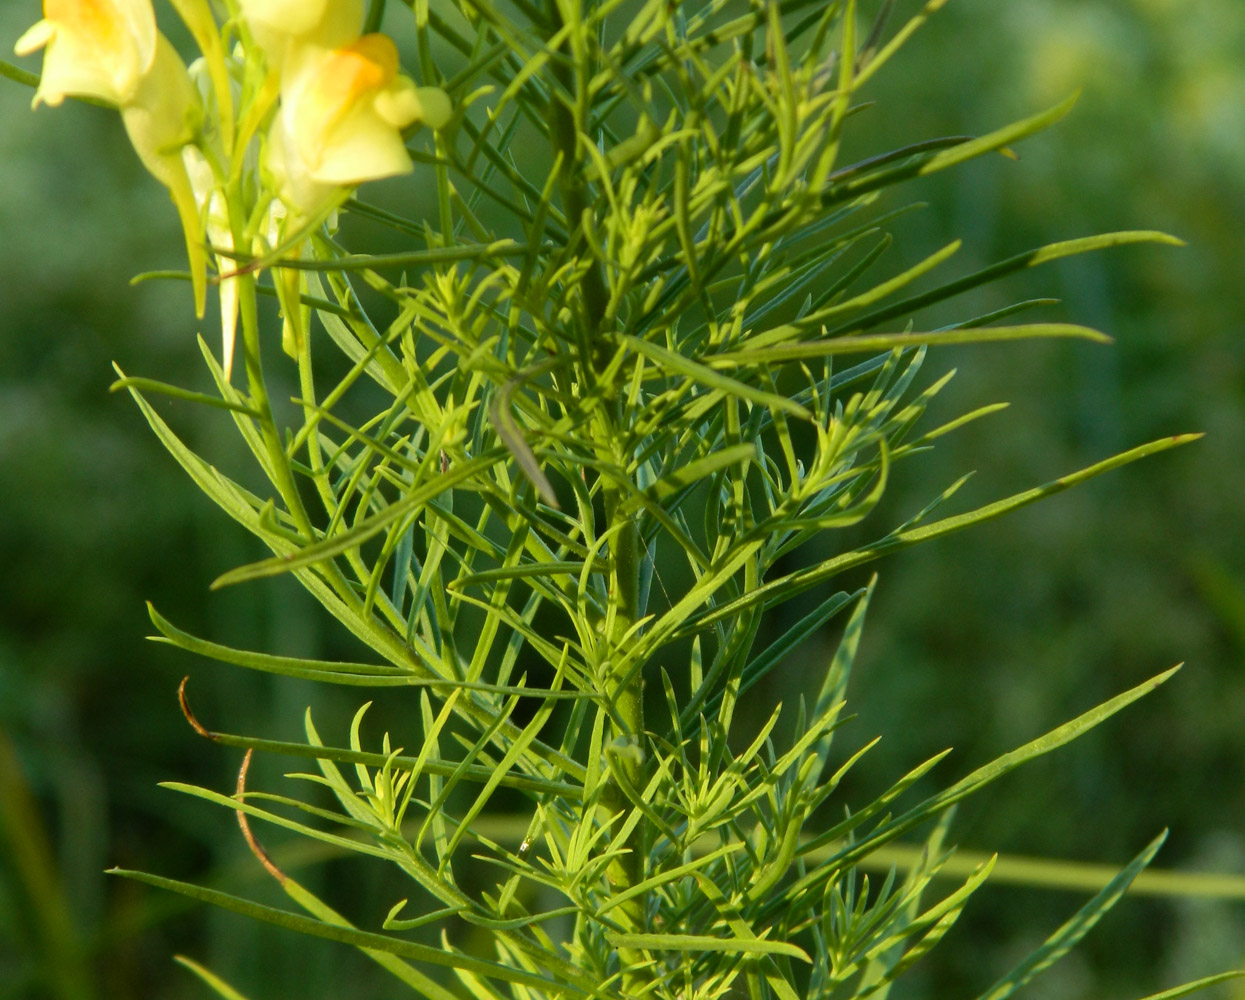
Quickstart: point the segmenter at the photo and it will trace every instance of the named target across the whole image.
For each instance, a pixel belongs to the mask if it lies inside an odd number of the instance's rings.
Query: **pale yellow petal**
[[[414,167],[399,133],[371,109],[366,107],[358,109],[339,123],[326,138],[322,153],[312,173],[314,180],[327,184],[354,185],[365,181],[407,173]]]
[[[26,56],[32,54],[47,45],[55,35],[55,26],[49,21],[45,19],[38,22],[29,29],[19,38],[14,47],[14,52],[19,56]]]
[[[258,24],[289,35],[300,35],[312,31],[324,20],[326,9],[333,5],[327,0],[240,0],[240,7],[244,18],[252,25]]]
[[[194,289],[196,314],[202,317],[205,299],[207,256],[199,206],[182,149],[195,138],[202,114],[199,97],[179,56],[167,39],[159,35],[155,62],[132,101],[122,107],[122,119],[132,143],[145,167],[168,188],[183,225]]]
[[[393,128],[404,129],[424,117],[424,110],[418,89],[407,77],[398,77],[390,85],[379,92],[375,99],[374,106],[378,115]]]
[[[200,98],[178,53],[164,36],[159,35],[156,59],[150,71],[142,79],[134,96],[122,109],[122,117],[134,148],[150,172],[167,185],[164,171],[171,169],[184,176],[186,170],[181,149],[194,140],[201,123],[203,113]]]
[[[28,54],[42,47],[46,48],[42,76],[35,101],[58,106],[66,96],[93,97],[122,106],[130,102],[153,63],[157,47],[155,17],[149,0],[45,0],[45,19],[21,37],[16,48],[19,54]]]
[[[331,50],[349,44],[359,37],[364,14],[364,0],[241,0],[242,13],[250,28],[252,36],[263,51],[271,71],[282,72],[287,61],[297,55],[299,49],[308,45]]]

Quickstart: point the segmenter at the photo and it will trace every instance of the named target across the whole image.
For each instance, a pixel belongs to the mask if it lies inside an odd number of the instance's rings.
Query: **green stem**
[[[364,25],[362,30],[364,34],[379,32],[384,16],[386,4],[386,0],[371,0],[367,13]]]
[[[559,56],[552,62],[552,72],[558,86],[550,92],[550,120],[555,155],[560,157],[558,171],[564,211],[571,241],[575,241],[577,228],[582,229],[583,216],[592,203],[581,160],[578,138],[585,126],[586,101],[583,89],[592,67],[572,65],[577,53],[572,38],[563,42]],[[609,296],[600,260],[592,259],[581,285],[582,317],[576,328],[576,338],[583,375],[591,374],[604,364],[605,358],[599,342],[600,326],[608,308]],[[550,35],[560,32],[566,25],[557,0],[549,0]],[[581,234],[579,240],[584,254],[592,254]]]
[[[600,337],[610,300],[601,261],[592,258],[586,239],[575,234],[593,203],[580,152],[579,139],[585,128],[588,108],[587,85],[594,67],[586,64],[592,41],[584,29],[580,0],[572,5],[568,23],[557,0],[548,0],[550,37],[571,24],[572,28],[551,65],[557,85],[550,95],[551,132],[571,250],[578,239],[578,252],[589,257],[589,265],[580,282],[581,306],[575,332],[580,380],[588,387],[595,386],[599,373],[609,359]],[[604,787],[601,803],[603,822],[632,810],[622,782],[641,793],[644,787],[643,671],[618,669],[629,634],[639,615],[640,541],[637,523],[623,509],[624,491],[615,484],[602,483],[607,530],[610,534],[609,609],[606,640],[609,656],[599,681],[617,731],[609,753],[615,777]],[[650,824],[641,820],[623,842],[610,844],[625,849],[605,870],[612,891],[618,894],[643,881]],[[630,464],[621,449],[617,422],[602,412],[596,423],[597,443],[604,459],[625,469]],[[641,954],[630,948],[619,948],[623,993],[640,993],[646,985]],[[618,906],[620,920],[629,931],[642,932],[645,928],[646,899],[641,894]]]
[[[255,408],[261,415],[259,427],[271,468],[272,481],[300,532],[310,541],[314,541],[316,536],[299,494],[287,456],[279,437],[266,388],[260,353],[260,343],[255,275],[247,273],[239,275],[239,300],[245,364],[248,386]]]
[[[603,487],[607,531],[611,531],[609,583],[608,646],[610,654],[600,681],[616,727],[613,746],[607,750],[616,777],[605,786],[601,799],[602,814],[605,819],[630,812],[633,807],[620,781],[642,794],[645,785],[643,680],[642,671],[621,669],[619,652],[627,646],[628,635],[640,615],[639,603],[641,548],[638,524],[623,508],[624,492],[614,484]],[[620,893],[643,881],[651,824],[642,819],[623,842],[610,844],[626,850],[607,867],[606,876],[613,892]],[[646,897],[638,894],[617,907],[620,919],[628,931],[643,932],[646,928]],[[623,970],[622,987],[624,993],[637,992],[645,983],[633,970],[641,967],[641,956],[627,948],[619,948],[619,960]],[[603,436],[614,430],[605,419],[597,424]]]

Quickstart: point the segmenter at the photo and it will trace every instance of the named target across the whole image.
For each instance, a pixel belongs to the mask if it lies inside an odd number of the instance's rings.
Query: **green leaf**
[[[511,408],[514,393],[532,378],[561,366],[563,362],[561,358],[554,358],[519,374],[505,384],[495,396],[490,407],[490,413],[495,430],[525,475],[536,488],[544,502],[556,510],[561,508],[555,491],[541,467],[514,419]]]
[[[1234,970],[1206,977],[1148,996],[1143,1000],[1176,1000],[1197,991],[1232,979],[1245,977],[1245,970]]]
[[[668,473],[644,490],[644,494],[654,501],[660,501],[679,491],[696,484],[727,468],[758,460],[758,450],[756,444],[740,444],[718,450],[680,466]],[[630,512],[642,506],[640,500],[634,495],[624,501],[623,510]]]
[[[151,379],[135,377],[123,377],[109,385],[109,391],[117,391],[123,389],[133,389],[138,391],[155,392],[174,398],[222,409],[233,410],[244,414],[254,419],[259,419],[263,416],[258,410],[245,404],[193,391]]]
[[[462,575],[450,581],[446,588],[451,591],[461,590],[468,587],[486,585],[502,581],[535,577],[549,577],[557,575],[571,575],[578,577],[585,567],[584,562],[550,561],[503,567]],[[596,572],[605,572],[604,564],[595,564],[592,570]]]
[[[796,337],[802,332],[809,329],[823,328],[826,321],[833,317],[861,309],[885,298],[933,270],[960,250],[963,241],[956,240],[897,275],[847,300],[807,314],[794,321],[752,335],[747,338],[748,350],[758,350]]]
[[[196,962],[183,955],[174,955],[174,961],[191,971],[225,1000],[248,1000],[245,996],[229,985],[221,978]]]
[[[802,618],[749,662],[742,670],[738,695],[744,694],[784,660],[794,648],[818,631],[852,601],[864,595],[862,590],[849,594],[844,592],[836,593]],[[684,710],[680,720],[681,725],[690,736],[698,731],[698,722],[691,717],[700,704],[695,694],[692,700]],[[706,714],[711,713],[722,700],[723,693],[719,691],[706,701]]]
[[[1004,148],[1012,143],[1028,137],[1054,124],[1067,115],[1078,101],[1080,94],[1079,90],[1048,109],[963,144],[936,153],[918,169],[918,175],[925,176],[973,159],[985,153]]]
[[[524,256],[530,248],[511,239],[503,239],[487,244],[472,244],[387,254],[345,254],[324,259],[257,257],[240,252],[215,248],[219,255],[237,260],[240,266],[250,270],[273,268],[307,271],[329,271],[333,272],[368,271],[385,268],[429,267],[463,261],[481,261]]]
[[[701,891],[712,904],[719,915],[736,935],[735,940],[752,941],[758,940],[756,934],[740,914],[736,906],[728,902],[721,890],[704,872],[696,871],[693,875]],[[762,973],[767,984],[780,1000],[798,1000],[798,996],[788,979],[770,958],[767,967],[763,966]]]
[[[137,871],[113,868],[108,873],[173,892],[210,905],[295,932],[352,946],[368,953],[380,953],[435,966],[464,970],[485,978],[524,985],[552,994],[591,996],[592,988],[578,982],[556,981],[496,963],[382,934],[360,930],[350,925],[331,924],[265,905],[202,886]],[[436,996],[454,1000],[453,994],[438,988]]]
[[[742,842],[735,842],[706,853],[683,864],[659,872],[625,889],[611,894],[599,906],[596,912],[598,917],[628,900],[648,893],[660,886],[679,879],[730,854],[743,850],[746,845]]]
[[[1118,866],[1059,859],[1000,854],[991,877],[992,884],[1006,884],[1058,891],[1097,891],[1107,885],[1119,872]],[[1245,901],[1245,876],[1220,873],[1161,870],[1149,867],[1137,876],[1129,890],[1132,895]],[[857,864],[870,870],[906,869],[918,864],[922,849],[911,845],[889,844],[878,848]],[[949,877],[965,876],[989,858],[981,853],[959,849],[944,865],[939,874]],[[823,860],[841,849],[842,844],[820,848],[809,855],[811,860]]]
[[[733,954],[762,954],[792,957],[811,964],[811,959],[801,947],[785,942],[774,942],[759,938],[721,938],[699,935],[657,934],[625,934],[606,931],[605,938],[618,947],[668,951],[722,952]]]
[[[439,478],[414,489],[398,500],[349,529],[285,554],[237,568],[221,575],[210,585],[214,589],[310,567],[355,548],[393,523],[420,509],[452,486],[470,479],[498,463],[506,454],[504,450],[494,449],[484,454],[452,467]]]
[[[896,944],[916,935],[921,935],[892,965],[885,969],[880,978],[859,995],[862,999],[892,982],[937,945],[956,922],[973,893],[989,878],[995,859],[990,857],[976,869],[961,887],[910,922],[904,924],[897,933],[885,938],[870,949],[870,957],[877,962]]]
[[[906,180],[940,171],[993,151],[1004,149],[1010,144],[1030,136],[1054,124],[1070,111],[1078,98],[1079,92],[1044,111],[1006,126],[986,135],[928,155],[915,157],[908,163],[889,169],[866,174],[829,187],[822,197],[823,204],[827,206],[854,198],[866,193],[894,185]]]
[[[794,416],[802,420],[809,421],[811,417],[807,410],[787,397],[757,389],[744,383],[719,374],[707,367],[682,355],[632,335],[622,335],[618,339],[640,354],[658,363],[664,371],[680,374],[700,384],[716,390],[729,397],[747,400]]]
[[[854,319],[840,328],[830,331],[830,335],[868,329],[886,321],[907,315],[976,287],[992,283],[1009,274],[1056,260],[1085,253],[1121,246],[1142,243],[1155,243],[1173,246],[1185,246],[1182,240],[1159,231],[1121,231],[1050,244],[1021,253],[927,292],[913,296]]]
[[[1180,669],[1178,665],[1122,693],[1028,743],[999,757],[885,825],[867,837],[839,852],[836,859],[839,864],[849,864],[869,854],[874,847],[894,839],[1029,761],[1046,754],[1072,741],[1167,681]],[[832,837],[823,836],[812,839],[805,844],[803,850],[813,849]]]
[[[979,995],[978,1000],[1003,1000],[1060,959],[1079,941],[1124,894],[1135,877],[1152,859],[1167,837],[1167,831],[1163,831],[1099,893],[1090,900],[1071,918],[1057,930],[1038,948],[983,993]]]
[[[782,602],[840,573],[898,550],[916,545],[995,518],[1055,494],[1108,471],[1201,438],[1201,433],[1175,435],[1142,445],[1045,484],[965,513],[945,518],[927,525],[907,528],[888,535],[869,546],[834,557],[816,566],[793,572],[763,585],[694,619],[692,624],[696,629],[732,617],[745,607],[762,604],[768,607]]]
[[[202,656],[259,671],[303,678],[328,680],[338,683],[353,683],[349,678],[356,677],[362,683],[373,683],[401,685],[439,682],[425,679],[409,670],[395,666],[319,660],[279,656],[236,649],[198,638],[176,627],[164,617],[148,601],[147,608],[152,622],[162,635],[152,638]],[[446,686],[458,686],[457,681],[438,681]]]
[[[460,762],[448,760],[428,760],[421,765],[418,758],[407,755],[394,756],[327,745],[315,746],[304,743],[264,739],[210,730],[207,737],[221,745],[272,753],[303,759],[324,760],[381,767],[392,761],[393,767],[416,770],[420,768],[437,775],[448,776],[456,772],[460,766]],[[508,774],[500,781],[504,785],[538,794],[546,794],[577,799],[581,793],[579,786],[565,782],[523,774]],[[492,768],[480,765],[471,765],[463,774],[471,780],[482,783],[492,778]],[[534,695],[542,693],[536,689],[528,689]]]
[[[960,344],[1001,342],[1053,338],[1075,338],[1101,343],[1111,343],[1111,338],[1091,328],[1073,324],[1048,323],[993,327],[984,327],[942,331],[840,336],[832,339],[773,345],[769,347],[748,347],[740,351],[708,355],[703,359],[710,367],[729,369],[765,364],[778,364],[843,354],[879,352],[925,345],[932,346]]]
[[[828,668],[813,710],[815,718],[823,715],[831,706],[845,702],[847,685],[858,648],[868,607],[877,579],[876,573],[871,580],[848,621],[836,652]],[[814,770],[810,773],[809,780],[814,783],[818,781],[828,758],[834,731],[829,727],[817,741],[814,750],[814,755],[818,762]]]

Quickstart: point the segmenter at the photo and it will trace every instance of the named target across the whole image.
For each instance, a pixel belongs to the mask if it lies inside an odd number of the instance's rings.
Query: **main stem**
[[[641,671],[618,670],[629,632],[639,618],[640,540],[636,519],[623,509],[624,490],[612,483],[604,486],[606,531],[610,531],[609,612],[606,620],[608,657],[601,674],[602,693],[611,710],[615,728],[613,744],[605,751],[610,757],[611,778],[603,790],[601,801],[602,822],[614,824],[614,832],[633,807],[631,796],[643,794],[645,782],[643,680]],[[620,893],[644,881],[648,839],[648,821],[641,819],[622,842],[611,838],[610,847],[623,849],[605,871],[612,892]],[[618,949],[623,993],[639,992],[646,979],[635,970],[643,968],[642,957],[629,948]],[[633,933],[646,930],[646,900],[643,894],[628,899],[617,908],[621,923]],[[627,463],[614,456],[616,462],[625,469]],[[608,421],[597,424],[603,431]]]
[[[643,682],[640,671],[618,671],[621,652],[639,615],[641,548],[637,523],[624,509],[625,492],[621,485],[602,479],[606,531],[610,532],[609,599],[605,645],[610,652],[598,678],[615,729],[609,750],[611,777],[603,790],[600,805],[602,823],[614,823],[614,832],[633,807],[628,791],[642,795],[644,784],[643,737]],[[588,101],[586,83],[595,67],[586,64],[592,45],[584,29],[582,3],[578,0],[569,8],[573,28],[582,29],[579,37],[568,31],[551,66],[556,85],[550,96],[550,135],[558,165],[560,190],[571,241],[580,240],[580,250],[590,261],[582,277],[574,339],[578,355],[578,375],[584,391],[593,391],[606,358],[603,326],[610,302],[602,262],[593,259],[586,240],[576,234],[593,202],[580,151],[580,136],[585,132]],[[648,834],[647,823],[641,819],[623,841],[611,840],[610,847],[623,849],[605,871],[611,890],[618,894],[643,881]],[[621,441],[625,418],[602,407],[595,422],[596,444],[602,460],[624,470],[630,465]],[[645,984],[642,957],[631,948],[618,949],[623,993],[640,992]],[[619,922],[634,933],[644,931],[646,903],[642,894],[618,906]],[[550,37],[568,26],[558,0],[549,0],[547,7]]]

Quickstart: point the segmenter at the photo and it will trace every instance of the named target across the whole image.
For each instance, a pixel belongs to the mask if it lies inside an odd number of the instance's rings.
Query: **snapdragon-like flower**
[[[33,104],[60,105],[66,96],[99,98],[118,106],[133,146],[147,169],[168,188],[184,228],[194,286],[196,310],[201,316],[205,297],[206,260],[192,189],[180,151],[194,139],[203,117],[200,101],[179,55],[157,28],[150,0],[44,0],[44,17],[20,38],[14,49],[21,56],[45,49],[43,74]]]
[[[158,30],[150,0],[44,0],[44,18],[23,34],[14,47],[17,54],[25,56],[46,47],[43,74],[32,105],[60,105],[66,96],[93,97],[121,106],[131,102],[156,59]]]
[[[282,77],[282,106],[269,138],[268,165],[287,204],[310,216],[338,190],[370,180],[408,173],[413,167],[400,131],[420,120],[437,129],[449,121],[451,110],[447,95],[438,88],[419,88],[408,78],[398,74],[398,54],[392,41],[382,34],[369,34],[344,47],[330,50],[308,45],[293,52]]]

